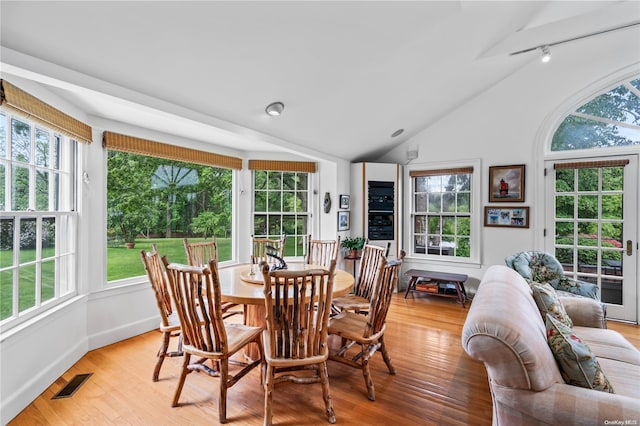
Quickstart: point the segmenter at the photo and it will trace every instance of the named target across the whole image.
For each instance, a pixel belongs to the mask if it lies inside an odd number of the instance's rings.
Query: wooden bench
[[[430,295],[453,298],[457,298],[464,309],[467,298],[466,291],[464,287],[464,283],[468,277],[467,275],[415,269],[410,269],[405,274],[411,277],[404,296],[406,298],[410,291],[418,291]],[[456,291],[451,293],[446,291],[450,288]],[[421,282],[417,282],[420,278]]]

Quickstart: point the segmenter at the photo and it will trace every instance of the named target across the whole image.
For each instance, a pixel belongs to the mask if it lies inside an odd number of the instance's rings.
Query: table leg
[[[245,324],[250,326],[254,326],[265,327],[266,310],[264,305],[247,305],[245,312]],[[252,343],[247,345],[245,349],[245,354],[248,358],[252,360],[256,360],[260,358],[260,352],[258,347],[256,343]]]
[[[407,287],[404,298],[406,299],[409,292],[412,288],[412,286],[415,290],[415,284],[417,280],[417,277],[411,277],[411,278],[407,286]]]
[[[465,308],[466,292],[463,290],[462,283],[461,283],[457,281],[453,282],[456,288],[456,291],[458,296],[458,300],[461,304],[463,308]]]

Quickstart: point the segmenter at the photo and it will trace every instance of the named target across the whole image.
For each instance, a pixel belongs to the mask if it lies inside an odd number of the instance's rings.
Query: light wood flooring
[[[454,300],[416,294],[405,299],[402,294],[395,294],[389,314],[386,339],[397,375],[390,375],[378,353],[371,364],[376,391],[376,402],[369,401],[361,371],[329,361],[330,386],[338,425],[491,425],[491,400],[484,365],[470,359],[461,348],[460,334],[467,312]],[[182,425],[217,424],[218,379],[195,373],[188,375],[177,409],[171,406],[182,358],[168,358],[163,365],[158,383],[150,381],[160,340],[159,332],[153,331],[89,352],[14,419],[9,425]],[[274,394],[273,423],[280,425],[328,425],[324,412],[320,384],[306,385],[287,384],[276,388]],[[263,393],[258,370],[254,370],[229,390],[227,405],[228,425],[261,425],[263,420]],[[94,373],[71,398],[51,399],[75,374]],[[609,327],[623,333],[636,347],[640,347],[640,326],[610,322]]]

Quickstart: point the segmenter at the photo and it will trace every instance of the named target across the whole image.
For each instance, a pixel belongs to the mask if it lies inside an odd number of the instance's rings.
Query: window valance
[[[274,160],[249,160],[249,170],[256,170],[278,171],[289,172],[300,172],[315,173],[317,170],[317,162],[288,161]]]
[[[567,169],[590,168],[597,168],[614,167],[625,166],[629,164],[629,160],[625,159],[619,159],[615,160],[591,161],[579,162],[557,163],[554,164],[554,169]]]
[[[464,168],[453,168],[445,169],[423,170],[414,170],[409,172],[410,177],[433,176],[440,175],[463,174],[473,173],[473,167],[466,167]]]
[[[167,159],[231,169],[242,169],[242,159],[240,158],[182,147],[139,138],[107,131],[103,133],[103,147],[107,149],[128,152],[137,154],[153,156]]]
[[[29,119],[36,121],[45,126],[50,127],[71,138],[80,142],[91,143],[92,139],[92,130],[90,126],[68,115],[24,91],[5,80],[0,79],[0,104],[14,110],[27,115]]]

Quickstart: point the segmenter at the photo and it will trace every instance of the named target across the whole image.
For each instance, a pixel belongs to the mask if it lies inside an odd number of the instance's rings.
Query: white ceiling
[[[640,2],[634,1],[497,1],[381,1],[373,2],[247,1],[38,2],[1,0],[0,5],[2,59],[2,74],[26,77],[44,83],[103,123],[112,120],[241,151],[288,151],[306,156],[335,157],[350,161],[373,160],[539,57],[537,51],[510,57],[512,52],[640,21]],[[280,117],[268,117],[263,110],[272,101],[282,101],[287,106]],[[406,132],[394,139],[391,134],[402,127]],[[588,49],[588,43],[576,43],[576,48]]]

